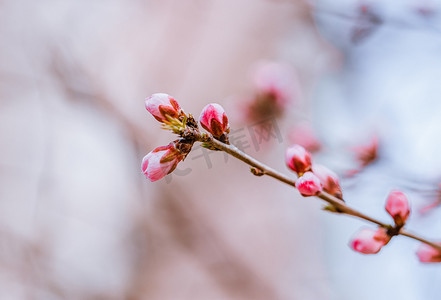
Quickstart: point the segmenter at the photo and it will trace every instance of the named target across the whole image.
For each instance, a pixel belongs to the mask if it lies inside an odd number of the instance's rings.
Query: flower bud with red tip
[[[285,159],[287,166],[297,173],[300,176],[304,173],[310,170],[311,170],[311,156],[309,152],[305,150],[306,149],[299,145],[293,145],[286,150]]]
[[[389,195],[386,201],[385,209],[393,218],[396,225],[399,226],[403,226],[405,223],[410,213],[409,202],[406,196],[401,191],[393,190]]]
[[[229,131],[229,125],[227,116],[222,106],[216,103],[212,103],[205,106],[200,115],[199,120],[203,128],[209,132],[215,137],[218,138]]]
[[[150,112],[157,121],[164,123],[168,123],[170,118],[173,119],[177,119],[183,112],[177,101],[174,98],[167,94],[161,93],[157,93],[145,99],[145,105],[146,109]]]
[[[421,244],[419,248],[416,253],[420,261],[420,262],[427,263],[437,263],[441,262],[441,251],[429,245],[425,244]],[[441,243],[438,244],[441,245]]]
[[[296,180],[295,185],[298,190],[301,194],[303,196],[314,196],[319,194],[322,190],[321,182],[320,181],[318,177],[311,172],[306,172],[300,177]]]
[[[383,246],[387,244],[391,239],[388,235],[386,229],[382,228],[379,228],[376,230],[368,228],[364,228],[356,234],[350,243],[350,247],[354,250],[361,253],[366,254],[375,254],[379,252]]]
[[[342,199],[342,193],[341,188],[339,183],[339,179],[338,175],[326,167],[322,165],[318,164],[314,164],[312,167],[312,172],[319,178],[321,183],[323,187],[323,190],[336,197],[340,199]]]
[[[145,156],[142,161],[142,170],[146,177],[152,182],[156,181],[162,178],[173,171],[177,165],[184,157],[181,153],[176,147],[174,141],[168,145],[156,148]]]

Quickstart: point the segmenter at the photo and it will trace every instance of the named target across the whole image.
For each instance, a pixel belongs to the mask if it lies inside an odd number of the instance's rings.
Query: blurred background
[[[175,96],[183,109],[196,117],[208,102],[222,103],[230,119],[231,141],[244,151],[285,173],[284,152],[291,143],[300,143],[315,153],[314,160],[330,167],[340,175],[345,199],[350,205],[384,221],[391,222],[383,208],[386,195],[394,187],[407,193],[413,206],[408,228],[434,240],[441,240],[440,196],[441,170],[441,23],[441,1],[423,0],[364,1],[352,0],[156,0],[58,1],[0,0],[0,299],[129,299],[170,300],[191,299],[334,300],[373,299],[439,299],[441,274],[440,266],[419,264],[414,253],[418,243],[399,236],[377,255],[367,257],[354,252],[346,244],[361,226],[371,226],[361,221],[324,212],[318,199],[302,199],[296,191],[270,178],[252,176],[247,166],[231,157],[196,147],[175,172],[157,183],[147,181],[139,168],[143,156],[156,147],[167,144],[176,137],[164,131],[144,107],[144,98],[160,91]]]

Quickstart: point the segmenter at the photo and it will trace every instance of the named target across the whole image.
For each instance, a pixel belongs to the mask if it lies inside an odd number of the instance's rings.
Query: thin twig
[[[295,180],[275,170],[243,152],[233,145],[228,145],[217,140],[211,137],[207,139],[202,137],[199,141],[208,142],[217,148],[229,154],[251,166],[260,170],[263,175],[267,175],[287,184],[295,188]],[[362,219],[388,229],[394,227],[384,223],[376,219],[366,215],[350,207],[343,201],[325,192],[321,192],[317,197],[330,204],[337,209],[338,213],[349,215]],[[400,229],[397,235],[402,235],[429,245],[441,251],[441,245],[439,245],[426,239],[402,229]]]

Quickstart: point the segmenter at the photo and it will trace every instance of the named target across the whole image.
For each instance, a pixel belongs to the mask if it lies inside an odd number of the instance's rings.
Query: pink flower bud
[[[183,159],[183,155],[176,149],[175,145],[172,141],[169,145],[156,148],[145,156],[142,161],[142,170],[146,177],[152,182],[156,181],[162,178],[173,171],[176,167],[179,162]]]
[[[342,199],[342,194],[341,187],[340,187],[338,175],[326,167],[322,165],[318,164],[314,164],[312,167],[312,172],[319,178],[321,183],[323,187],[323,190],[336,197],[340,199]]]
[[[387,199],[385,208],[388,213],[392,216],[396,224],[400,226],[404,225],[410,213],[409,202],[406,196],[402,192],[395,190],[390,193]]]
[[[379,252],[383,246],[387,244],[390,240],[390,238],[387,234],[385,228],[379,228],[375,230],[368,228],[364,228],[356,234],[350,243],[350,247],[354,250],[361,253],[366,254],[375,254]]]
[[[421,244],[419,248],[416,253],[420,261],[420,262],[427,263],[436,263],[441,262],[441,251],[432,247],[429,245],[425,244]],[[441,242],[437,244],[441,245]]]
[[[226,133],[229,128],[228,119],[225,111],[222,106],[216,103],[212,103],[205,106],[200,115],[199,120],[203,128],[209,132],[215,137],[219,137]]]
[[[161,93],[157,93],[145,99],[145,106],[147,110],[152,114],[157,121],[162,122],[168,122],[168,118],[178,118],[182,111],[178,103],[174,98],[167,94]]]
[[[322,188],[319,178],[316,176],[311,172],[307,172],[297,179],[295,185],[298,190],[301,194],[303,196],[314,196],[321,192]]]
[[[310,153],[305,150],[302,146],[298,145],[293,145],[286,150],[286,153],[285,158],[287,166],[297,173],[300,177],[303,173],[309,171],[311,168],[311,157]]]

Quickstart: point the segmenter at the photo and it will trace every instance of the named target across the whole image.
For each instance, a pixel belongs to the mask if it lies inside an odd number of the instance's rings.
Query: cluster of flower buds
[[[157,181],[173,171],[176,167],[178,163],[184,159],[191,149],[191,148],[181,146],[180,139],[165,146],[158,147],[145,156],[142,161],[142,170],[146,177],[151,181]],[[155,119],[163,124],[163,127],[171,130],[177,133],[183,133],[185,129],[185,122],[187,117],[176,100],[169,95],[161,93],[157,93],[145,99],[145,106],[148,112],[150,112]]]
[[[363,229],[356,234],[350,244],[351,248],[356,251],[365,254],[375,254],[379,252],[383,246],[387,244],[393,236],[398,234],[399,230],[404,226],[410,213],[409,202],[406,196],[401,192],[393,189],[387,197],[385,208],[387,212],[391,215],[395,223],[395,227],[388,229],[380,227],[376,230],[368,228]]]
[[[186,115],[176,100],[169,95],[161,93],[157,93],[145,99],[145,106],[148,112],[152,114],[155,119],[163,124],[163,128],[170,130],[182,137],[168,145],[159,147],[150,152],[143,158],[141,168],[146,177],[151,181],[156,181],[173,172],[179,162],[183,161],[190,152],[195,141],[201,138],[198,125],[191,115]],[[207,105],[203,110],[199,119],[203,128],[213,135],[213,137],[223,142],[228,142],[228,136],[229,130],[228,119],[224,110],[219,104],[213,103]]]
[[[153,182],[158,180],[174,171],[179,163],[184,160],[191,150],[193,145],[196,141],[203,142],[203,146],[215,150],[219,150],[212,139],[216,139],[224,143],[228,143],[229,124],[227,115],[220,104],[212,103],[205,106],[199,118],[200,125],[211,134],[200,133],[198,124],[191,115],[185,114],[176,100],[167,94],[155,94],[145,100],[145,106],[155,119],[163,124],[163,128],[170,130],[181,137],[166,146],[158,147],[146,155],[142,161],[141,168],[147,179]],[[302,146],[297,144],[287,148],[285,157],[287,166],[299,175],[294,185],[303,196],[315,196],[324,195],[325,192],[339,199],[343,200],[339,179],[336,173],[321,165],[312,163],[311,154]],[[393,190],[388,195],[385,206],[386,210],[394,220],[395,226],[382,225],[376,229],[365,228],[356,233],[350,243],[351,249],[364,254],[377,254],[394,236],[405,233],[401,231],[406,223],[410,214],[410,206],[407,198],[401,191]],[[441,262],[441,243],[437,244],[426,242],[428,244],[422,244],[417,252],[419,260],[426,263]],[[378,144],[376,137],[370,146],[359,148],[359,158],[363,167],[376,159]],[[252,172],[256,175],[261,175],[265,173],[254,168]]]
[[[296,187],[303,196],[313,196],[318,195],[322,190],[342,200],[342,192],[337,174],[330,170],[324,166],[317,164],[312,164],[311,154],[303,147],[299,145],[293,145],[286,150],[285,160],[288,167],[295,172],[296,172],[299,177],[296,181]]]

